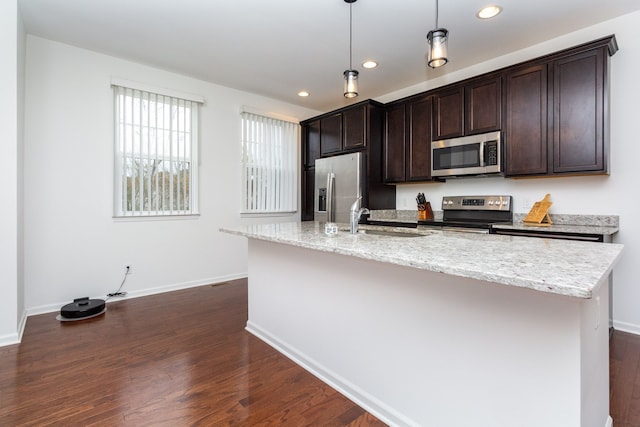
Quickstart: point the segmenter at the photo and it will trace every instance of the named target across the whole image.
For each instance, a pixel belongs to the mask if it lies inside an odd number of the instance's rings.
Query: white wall
[[[20,263],[22,259],[20,239],[21,231],[20,221],[21,207],[19,189],[21,184],[20,149],[22,135],[21,122],[22,115],[17,113],[20,108],[22,92],[20,88],[22,80],[20,74],[23,70],[21,63],[24,56],[21,50],[22,24],[15,1],[0,2],[0,78],[0,151],[0,200],[2,204],[0,211],[0,289],[2,296],[0,300],[0,345],[17,342],[19,338],[18,326],[22,318],[22,287]]]
[[[240,107],[244,105],[303,119],[319,113],[202,81],[29,35],[27,41],[25,164],[25,269],[26,305],[29,313],[54,310],[75,298],[84,296],[101,297],[117,289],[122,279],[125,264],[133,267],[123,290],[139,295],[176,288],[228,280],[246,275],[247,267],[246,240],[218,232],[219,226],[240,223]],[[200,146],[200,218],[185,220],[119,221],[112,219],[112,170],[113,122],[111,77],[118,77],[203,96],[207,102],[201,107]],[[299,220],[299,213],[282,218],[271,217],[261,221]]]
[[[640,333],[640,285],[636,263],[640,256],[640,224],[637,220],[640,204],[637,199],[638,159],[640,155],[637,126],[639,120],[637,103],[640,98],[640,86],[637,79],[637,71],[640,67],[640,12],[636,12],[482,64],[436,81],[406,89],[383,97],[385,102],[515,63],[603,37],[612,34],[616,35],[620,49],[611,59],[611,159],[610,176],[531,179],[478,178],[453,180],[443,183],[401,185],[397,187],[397,209],[415,209],[415,195],[421,191],[438,211],[443,195],[508,194],[514,195],[514,207],[516,212],[527,213],[530,207],[524,201],[534,201],[542,199],[546,193],[550,193],[553,204],[550,212],[558,214],[581,214],[620,215],[620,231],[615,237],[615,242],[625,244],[623,255],[614,272],[613,317],[616,329]]]
[[[26,93],[24,152],[24,217],[21,208],[21,151],[20,108],[20,76],[16,34],[16,4],[0,1],[0,82],[3,95],[0,99],[0,142],[3,154],[0,158],[0,200],[4,201],[0,217],[0,288],[4,292],[0,304],[0,344],[17,336],[16,319],[20,319],[23,305],[31,313],[52,310],[77,296],[102,296],[119,285],[125,264],[134,266],[124,289],[139,294],[236,277],[246,272],[246,242],[217,232],[219,226],[238,223],[239,189],[238,108],[247,105],[304,119],[320,113],[100,54],[30,36],[27,40]],[[634,198],[634,156],[638,155],[634,125],[640,90],[633,75],[640,65],[640,13],[634,13],[404,90],[377,99],[385,102],[615,33],[621,49],[612,59],[611,112],[611,177],[556,178],[527,180],[475,179],[437,184],[417,184],[398,187],[398,207],[412,208],[416,192],[421,191],[436,205],[444,194],[513,193],[517,212],[526,212],[521,203],[525,199],[537,200],[550,191],[554,203],[551,213],[620,214],[621,230],[615,241],[626,244],[624,255],[615,271],[614,316],[617,328],[640,333],[640,295],[632,260],[639,259],[640,250],[632,243],[640,239],[640,227],[634,217],[638,205]],[[195,221],[115,222],[111,217],[112,112],[109,82],[112,75],[203,95],[208,102],[202,109],[201,217]],[[22,274],[22,216],[24,220],[24,284]],[[67,188],[75,189],[75,195],[68,194]]]
[[[17,46],[18,50],[17,55],[17,121],[18,125],[17,152],[18,176],[17,181],[17,240],[17,311],[18,331],[20,334],[26,321],[25,302],[24,269],[24,131],[25,113],[24,109],[25,99],[26,50],[26,35],[19,7],[18,10],[18,39]]]

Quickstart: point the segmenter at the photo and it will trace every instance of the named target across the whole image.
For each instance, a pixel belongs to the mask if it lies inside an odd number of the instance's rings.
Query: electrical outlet
[[[527,210],[531,209],[532,205],[531,199],[527,198],[524,198],[522,201],[522,208]]]

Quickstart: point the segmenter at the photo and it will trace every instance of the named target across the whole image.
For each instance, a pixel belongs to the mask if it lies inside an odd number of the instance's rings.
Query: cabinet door
[[[606,143],[603,126],[604,108],[604,73],[605,53],[604,49],[598,49],[555,61],[553,65],[553,173],[607,171],[606,151],[605,147]]]
[[[366,135],[365,131],[366,127],[366,105],[361,106],[346,110],[342,113],[343,127],[343,150],[365,147]]]
[[[406,113],[408,120],[408,133],[406,141],[406,153],[407,157],[406,162],[406,181],[422,181],[431,179],[431,131],[432,109],[432,98],[428,97],[409,103],[406,107]]]
[[[434,113],[433,140],[437,140],[463,136],[464,132],[464,122],[463,118],[464,110],[464,88],[460,85],[459,87],[434,94]]]
[[[505,108],[506,116],[505,142],[506,164],[505,172],[507,176],[546,174],[548,170],[547,143],[548,138],[547,79],[547,65],[543,64],[530,67],[517,71],[506,72],[506,104]]]
[[[468,135],[501,130],[501,110],[502,78],[498,76],[487,80],[483,80],[470,84],[465,87],[465,134]]]
[[[305,125],[302,133],[303,141],[303,156],[304,166],[310,167],[315,165],[315,160],[320,158],[320,121],[318,120]]]
[[[310,221],[314,220],[314,199],[315,177],[315,167],[307,168],[303,169],[302,184],[303,191],[302,192],[301,209],[302,207],[301,218],[302,221]]]
[[[405,178],[405,103],[390,106],[385,113],[384,158],[384,181],[388,183],[393,182],[403,182]]]
[[[320,119],[320,139],[321,155],[323,156],[340,152],[342,149],[342,113],[339,113]]]

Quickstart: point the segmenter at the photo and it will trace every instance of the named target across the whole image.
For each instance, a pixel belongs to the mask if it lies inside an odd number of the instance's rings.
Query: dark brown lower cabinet
[[[302,198],[301,203],[302,207],[301,218],[302,221],[310,221],[314,220],[314,203],[315,171],[315,167],[303,169],[302,184],[301,183],[303,191],[301,193]]]

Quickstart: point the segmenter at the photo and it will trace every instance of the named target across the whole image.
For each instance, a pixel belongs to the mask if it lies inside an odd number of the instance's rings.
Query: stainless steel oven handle
[[[528,237],[545,238],[551,238],[565,240],[600,242],[601,240],[600,236],[586,235],[573,235],[559,234],[550,232],[530,233],[523,231],[515,231],[500,229],[494,229],[495,234],[514,236]]]
[[[488,229],[476,228],[454,227],[448,227],[446,226],[441,229],[444,231],[462,232],[466,233],[485,234],[489,234],[489,230]]]

